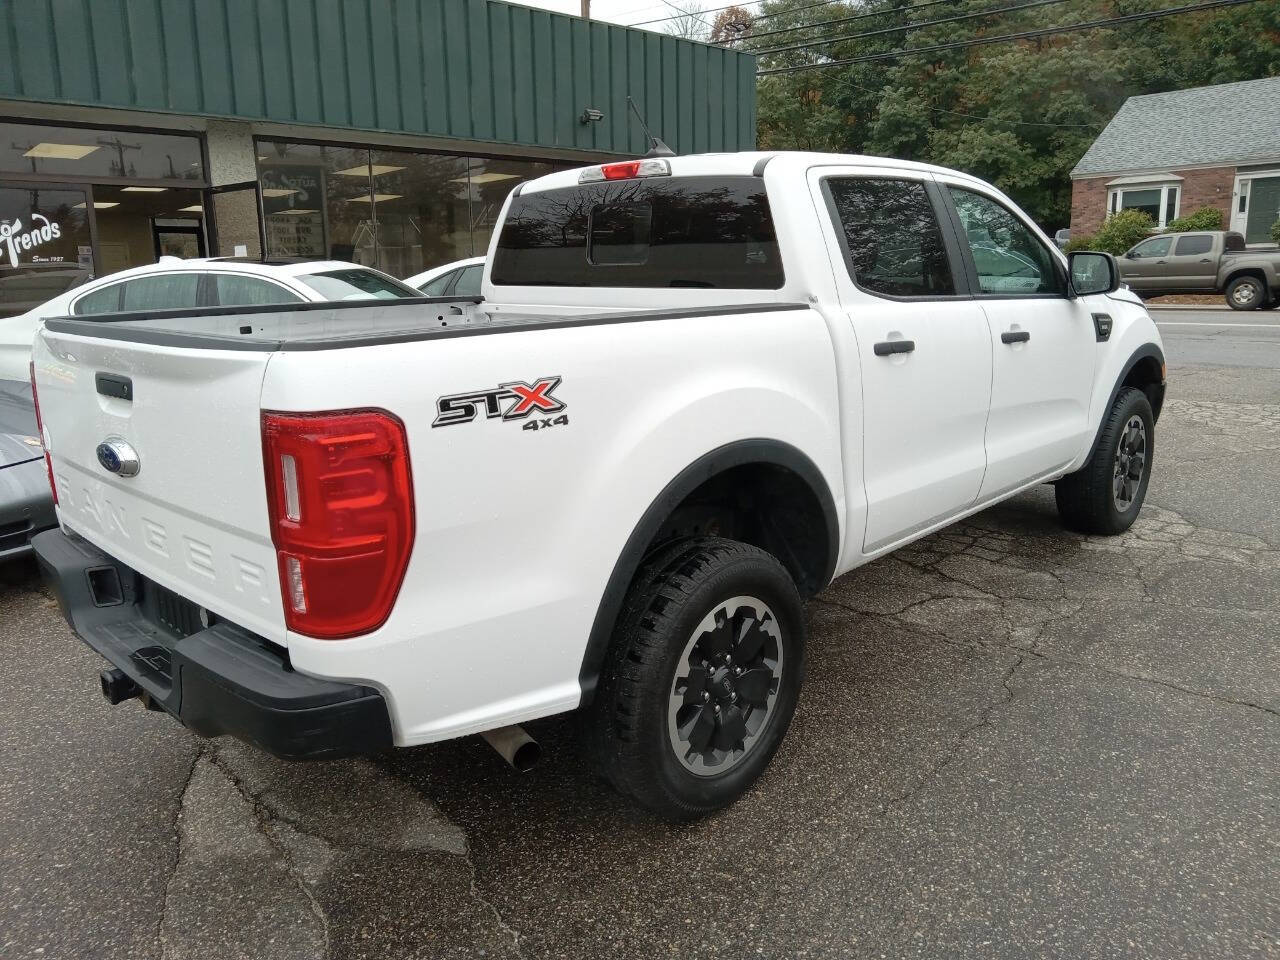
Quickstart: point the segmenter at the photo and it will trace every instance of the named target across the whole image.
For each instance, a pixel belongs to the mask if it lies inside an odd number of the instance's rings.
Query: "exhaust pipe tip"
[[[111,705],[117,705],[127,700],[140,696],[142,692],[136,683],[118,668],[104,669],[100,674],[100,685],[103,696]]]
[[[514,770],[521,773],[530,772],[541,760],[541,746],[518,724],[482,732],[480,735],[507,763]]]

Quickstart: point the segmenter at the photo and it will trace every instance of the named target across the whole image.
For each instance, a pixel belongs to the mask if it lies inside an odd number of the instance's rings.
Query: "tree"
[[[682,0],[678,3],[671,0],[662,0],[674,14],[666,26],[666,32],[681,38],[701,41],[706,39],[710,29],[704,15],[704,7],[695,0]]]
[[[753,18],[750,13],[740,6],[730,6],[719,12],[713,21],[710,34],[710,42],[714,44],[731,44],[744,38],[749,32],[753,23]]]
[[[1280,74],[1280,4],[1254,4],[1036,39],[916,53],[913,49],[1103,18],[1133,11],[1126,0],[1086,0],[988,15],[993,0],[961,0],[914,11],[912,0],[860,0],[811,7],[812,0],[766,0],[741,48],[758,52],[761,70],[888,54],[884,59],[761,77],[758,86],[758,144],[765,149],[811,149],[882,155],[937,163],[965,170],[998,184],[1049,230],[1068,224],[1070,210],[1070,171],[1128,96]]]

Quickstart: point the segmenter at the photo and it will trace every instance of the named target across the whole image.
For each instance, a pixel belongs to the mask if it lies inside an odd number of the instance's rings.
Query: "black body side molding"
[[[666,486],[645,512],[629,537],[614,567],[597,610],[580,670],[579,681],[582,691],[581,705],[586,705],[594,695],[599,675],[625,595],[650,545],[674,509],[692,492],[709,479],[732,468],[750,464],[765,464],[787,469],[804,481],[815,494],[821,506],[827,532],[828,547],[825,570],[815,591],[830,582],[834,574],[840,543],[839,524],[834,501],[826,480],[810,458],[794,446],[775,440],[758,439],[736,441],[709,452],[687,467]]]

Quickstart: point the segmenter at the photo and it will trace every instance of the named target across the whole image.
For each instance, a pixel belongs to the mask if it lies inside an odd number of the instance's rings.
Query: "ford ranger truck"
[[[101,684],[111,700],[139,698],[204,736],[233,735],[286,758],[373,751],[481,733],[511,753],[513,727],[574,710],[594,766],[621,791],[664,818],[692,818],[729,804],[761,774],[789,726],[805,674],[805,602],[838,575],[1037,484],[1053,483],[1065,526],[1088,534],[1119,534],[1135,521],[1147,490],[1166,373],[1157,329],[1106,253],[1061,253],[1009,199],[979,179],[939,167],[858,156],[748,153],[629,160],[556,173],[518,186],[506,201],[486,260],[481,301],[463,318],[439,300],[133,313],[47,320],[35,343],[33,371],[61,527],[35,538],[35,549],[74,632],[110,663]]]

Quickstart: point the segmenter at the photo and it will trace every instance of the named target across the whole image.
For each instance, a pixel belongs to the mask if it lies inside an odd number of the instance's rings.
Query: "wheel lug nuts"
[[[721,708],[719,704],[714,705],[714,712],[718,714],[719,713],[721,712]]]
[[[708,702],[710,698],[710,694],[708,692],[704,691],[701,696],[703,703]]]

